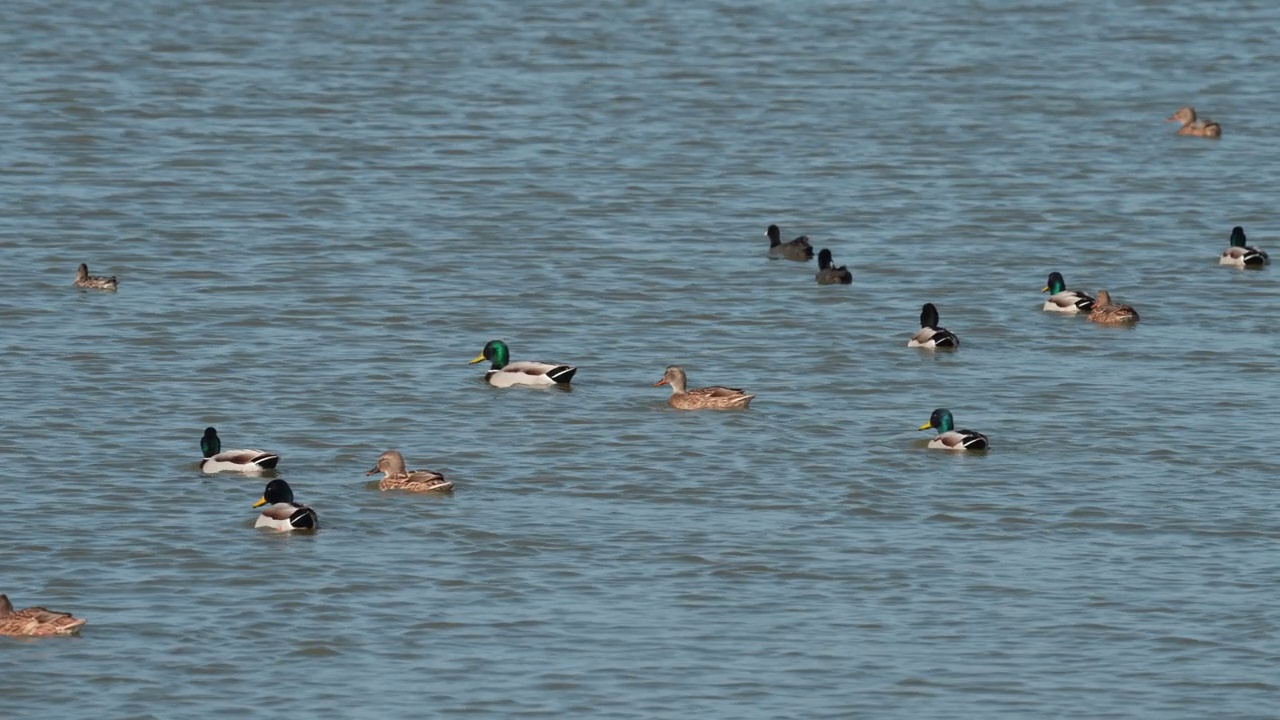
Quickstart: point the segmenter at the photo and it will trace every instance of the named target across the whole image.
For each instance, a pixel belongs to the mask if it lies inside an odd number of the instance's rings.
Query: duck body
[[[214,474],[222,472],[237,472],[251,474],[261,473],[265,469],[274,469],[279,462],[279,454],[255,449],[238,449],[223,451],[215,428],[207,427],[201,440],[203,458],[200,465],[201,471],[207,474]]]
[[[818,257],[819,269],[815,277],[817,283],[825,285],[834,284],[851,284],[852,280],[851,272],[844,266],[834,266],[832,252],[825,248],[820,251]]]
[[[770,245],[768,256],[774,259],[784,259],[805,262],[813,258],[814,252],[807,236],[800,236],[785,243],[781,242],[779,227],[771,224],[766,231],[766,235],[769,239]]]
[[[367,472],[366,476],[379,472],[385,474],[378,484],[381,491],[400,490],[411,492],[453,492],[453,483],[446,480],[442,474],[426,470],[406,470],[404,458],[398,451],[391,450],[383,453],[374,468]]]
[[[1269,264],[1269,257],[1266,252],[1254,247],[1248,246],[1246,237],[1242,227],[1238,226],[1233,229],[1230,241],[1230,246],[1222,253],[1219,265],[1227,265],[1239,268],[1251,268],[1260,269]]]
[[[1098,290],[1095,303],[1088,317],[1090,321],[1105,324],[1115,324],[1130,323],[1139,321],[1139,315],[1132,306],[1112,302],[1108,290]]]
[[[955,429],[953,419],[949,410],[942,408],[934,410],[928,422],[918,428],[918,430],[937,429],[939,433],[929,441],[928,448],[955,451],[984,450],[989,449],[989,441],[986,435],[975,431],[964,429]]]
[[[746,409],[755,395],[746,393],[741,389],[718,386],[691,389],[687,389],[687,376],[680,366],[668,366],[662,379],[652,386],[670,385],[672,393],[667,402],[673,408],[685,410],[710,409]]]
[[[578,368],[569,365],[526,361],[510,362],[508,346],[502,341],[497,340],[487,343],[481,354],[468,364],[473,364],[489,360],[492,366],[485,374],[485,379],[490,385],[503,388],[517,386],[567,386],[571,381]]]
[[[1176,111],[1174,115],[1168,118],[1165,122],[1180,122],[1180,127],[1175,134],[1190,136],[1214,138],[1220,138],[1222,133],[1221,125],[1216,122],[1198,119],[1195,109],[1189,106],[1185,106]]]
[[[24,637],[63,636],[76,634],[87,621],[75,618],[71,614],[51,611],[41,607],[33,607],[15,610],[7,596],[0,593],[0,635]]]
[[[317,513],[308,506],[295,503],[291,487],[283,479],[276,479],[268,483],[260,500],[252,506],[256,508],[266,505],[255,522],[254,528],[266,527],[281,532],[288,532],[296,530],[315,530],[319,528]]]
[[[1052,312],[1072,313],[1089,312],[1094,304],[1094,298],[1085,293],[1066,289],[1064,280],[1062,275],[1056,271],[1050,273],[1047,284],[1041,291],[1050,293],[1050,297],[1044,303],[1042,310]]]
[[[82,263],[78,266],[76,278],[73,284],[76,287],[84,289],[92,289],[110,291],[115,291],[118,287],[118,282],[116,276],[90,276],[87,264]]]
[[[936,307],[931,303],[925,303],[922,308],[920,319],[920,330],[908,341],[907,346],[929,349],[942,348],[958,348],[959,342],[957,336],[948,330],[938,326],[939,319]]]

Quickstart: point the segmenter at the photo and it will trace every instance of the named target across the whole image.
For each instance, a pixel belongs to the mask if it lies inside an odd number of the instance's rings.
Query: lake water
[[[1259,2],[943,3],[409,2],[20,0],[7,4],[1,36],[0,178],[7,207],[0,229],[0,480],[4,501],[0,593],[89,619],[79,639],[0,643],[0,716],[19,718],[411,717],[774,718],[1275,718],[1280,707],[1280,492],[1269,450],[1279,340],[1276,269],[1244,273],[1215,265],[1234,224],[1259,246],[1280,252],[1280,146],[1274,139],[1280,5]],[[200,433],[215,424],[226,445],[281,452],[278,473],[320,514],[320,532],[290,537],[252,529],[263,479],[198,473]],[[492,338],[507,339],[515,357],[579,365],[572,392],[490,389],[468,361]],[[1116,329],[1039,311],[1046,275],[1055,269],[1078,290],[1108,289],[1143,315],[1137,328]],[[759,394],[746,413],[678,413],[653,384],[668,364],[685,365],[693,385],[728,384]],[[378,493],[362,474],[389,448],[456,481],[452,498]],[[853,286],[817,286],[814,265],[765,259],[767,224],[827,247],[854,272]],[[991,452],[960,457],[926,449],[920,426],[936,406],[991,437]],[[962,341],[958,352],[929,354],[904,347],[927,300]],[[1224,125],[1221,141],[1179,137],[1162,120],[1187,103]],[[70,287],[77,263],[120,278],[119,293],[85,293]]]

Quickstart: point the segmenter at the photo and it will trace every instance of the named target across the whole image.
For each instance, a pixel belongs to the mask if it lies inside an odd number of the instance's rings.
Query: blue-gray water
[[[903,717],[1275,718],[1280,704],[1280,525],[1271,438],[1278,348],[1276,269],[1240,273],[1214,264],[1236,223],[1261,247],[1279,250],[1280,147],[1275,140],[1280,7],[1270,3],[913,3],[439,2],[19,1],[6,5],[0,39],[0,183],[6,206],[0,226],[1,593],[89,618],[80,639],[0,643],[0,716],[29,718],[459,717],[740,718]],[[214,424],[227,444],[280,451],[279,475],[320,512],[322,531],[305,537],[251,529],[263,480],[196,472],[200,431]],[[579,365],[573,392],[492,390],[467,363],[489,338],[506,338],[516,357]],[[1143,314],[1136,329],[1114,329],[1039,311],[1050,270],[1081,290],[1107,289]],[[760,394],[747,413],[677,413],[653,384],[671,363],[684,364],[694,384],[731,384]],[[362,474],[390,447],[457,482],[453,498],[379,494]],[[809,265],[764,259],[768,223],[830,249],[854,271],[853,287],[817,287]],[[991,453],[966,457],[926,450],[918,426],[940,405],[993,439]],[[928,355],[904,347],[927,300],[963,342],[958,353]],[[1163,119],[1187,103],[1225,127],[1221,141],[1177,137]],[[122,281],[115,295],[71,289],[77,262]]]

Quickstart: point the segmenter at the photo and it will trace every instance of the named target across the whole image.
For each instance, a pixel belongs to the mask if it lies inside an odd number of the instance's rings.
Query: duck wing
[[[273,453],[255,449],[234,449],[219,453],[209,459],[218,462],[224,462],[239,465],[255,465],[268,469],[275,468],[279,460],[279,456]]]

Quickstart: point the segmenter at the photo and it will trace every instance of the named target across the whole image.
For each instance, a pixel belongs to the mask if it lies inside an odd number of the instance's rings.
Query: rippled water
[[[6,103],[0,117],[0,183],[8,200],[0,240],[0,450],[5,504],[0,593],[90,619],[79,640],[0,643],[0,715],[20,717],[260,717],[305,712],[317,717],[1274,717],[1280,704],[1274,464],[1266,451],[1277,349],[1275,269],[1241,273],[1214,264],[1234,224],[1275,253],[1280,149],[1272,139],[1280,9],[1269,3],[958,3],[954,4],[574,2],[182,2],[12,2],[0,39]],[[279,472],[321,515],[320,533],[285,537],[251,529],[263,480],[197,472],[199,434],[212,423],[228,447],[259,446],[282,453]],[[489,389],[466,363],[490,338],[506,338],[516,357],[579,365],[572,392]],[[1105,287],[1143,314],[1139,327],[1119,330],[1038,311],[1049,270],[1083,290]],[[728,383],[760,394],[747,413],[677,413],[652,384],[672,362],[685,365],[694,385]],[[389,447],[457,482],[453,498],[378,493],[362,474]],[[816,286],[811,265],[764,259],[768,223],[827,247],[855,273],[853,287]],[[992,438],[992,452],[960,458],[927,450],[917,427],[940,405]],[[934,356],[905,348],[923,301],[934,302],[963,348]],[[1220,142],[1178,137],[1161,120],[1186,103],[1224,124]],[[70,285],[77,262],[122,280],[117,294],[76,292]]]

